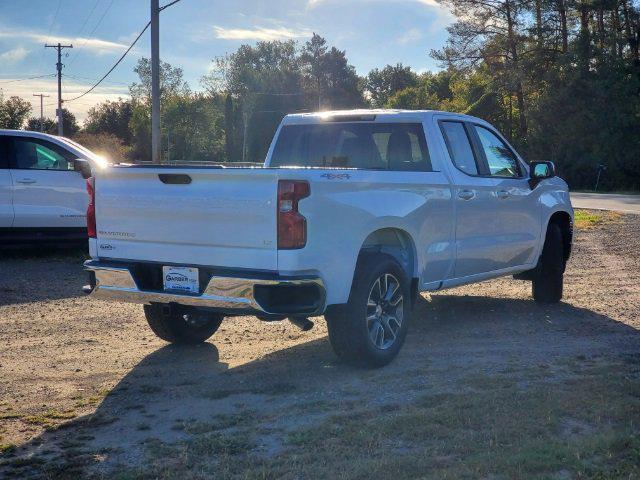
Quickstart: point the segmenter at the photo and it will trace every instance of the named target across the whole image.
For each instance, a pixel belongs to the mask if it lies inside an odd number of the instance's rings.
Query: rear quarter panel
[[[440,172],[409,172],[345,170],[280,169],[279,178],[308,180],[311,185],[311,195],[299,203],[300,212],[307,218],[307,245],[301,250],[278,250],[278,269],[281,274],[296,274],[305,273],[319,275],[323,280],[327,289],[327,304],[345,303],[348,299],[358,254],[366,238],[378,229],[395,228],[405,231],[411,238],[415,249],[415,256],[412,276],[420,277],[421,282],[445,278],[453,257],[453,217],[450,186],[445,176]]]

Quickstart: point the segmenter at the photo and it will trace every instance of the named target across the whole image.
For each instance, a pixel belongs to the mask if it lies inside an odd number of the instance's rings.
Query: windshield
[[[288,125],[282,127],[272,154],[270,166],[274,167],[293,166],[346,168],[392,170],[408,170],[431,171],[431,164],[421,123],[381,123],[345,122],[302,125]]]

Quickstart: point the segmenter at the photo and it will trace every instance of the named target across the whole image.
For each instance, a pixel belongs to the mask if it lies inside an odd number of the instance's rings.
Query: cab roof
[[[386,122],[393,121],[423,121],[431,117],[436,114],[440,114],[465,120],[483,121],[481,119],[463,114],[443,111],[431,110],[380,109],[353,109],[351,110],[334,110],[328,111],[290,114],[286,115],[283,120],[283,125],[292,124],[299,124],[314,123],[330,121],[382,121]]]

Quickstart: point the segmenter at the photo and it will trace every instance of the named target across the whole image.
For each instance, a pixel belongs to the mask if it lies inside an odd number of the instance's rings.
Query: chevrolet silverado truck
[[[87,216],[91,259],[84,264],[91,277],[85,290],[95,298],[140,303],[153,333],[171,343],[204,343],[219,327],[224,317],[252,314],[265,321],[289,319],[300,327],[313,325],[308,318],[324,315],[335,354],[351,363],[384,366],[396,356],[407,334],[412,308],[419,292],[431,292],[508,275],[531,281],[533,297],[538,302],[558,302],[562,298],[564,269],[571,251],[573,214],[566,183],[556,176],[553,162],[525,162],[503,136],[488,122],[466,115],[432,111],[360,110],[287,115],[278,128],[262,167],[242,168],[146,165],[119,165],[99,170],[88,182],[90,201]]]

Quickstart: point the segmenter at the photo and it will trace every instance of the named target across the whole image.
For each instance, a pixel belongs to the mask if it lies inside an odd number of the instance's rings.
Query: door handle
[[[458,192],[458,197],[464,200],[470,200],[474,198],[475,196],[475,192],[471,190],[462,190]]]
[[[32,184],[36,183],[36,180],[32,179],[21,179],[16,181],[18,182],[16,183],[25,184]]]
[[[505,199],[509,197],[510,195],[509,191],[505,190],[501,190],[496,192],[497,197],[501,199]]]

